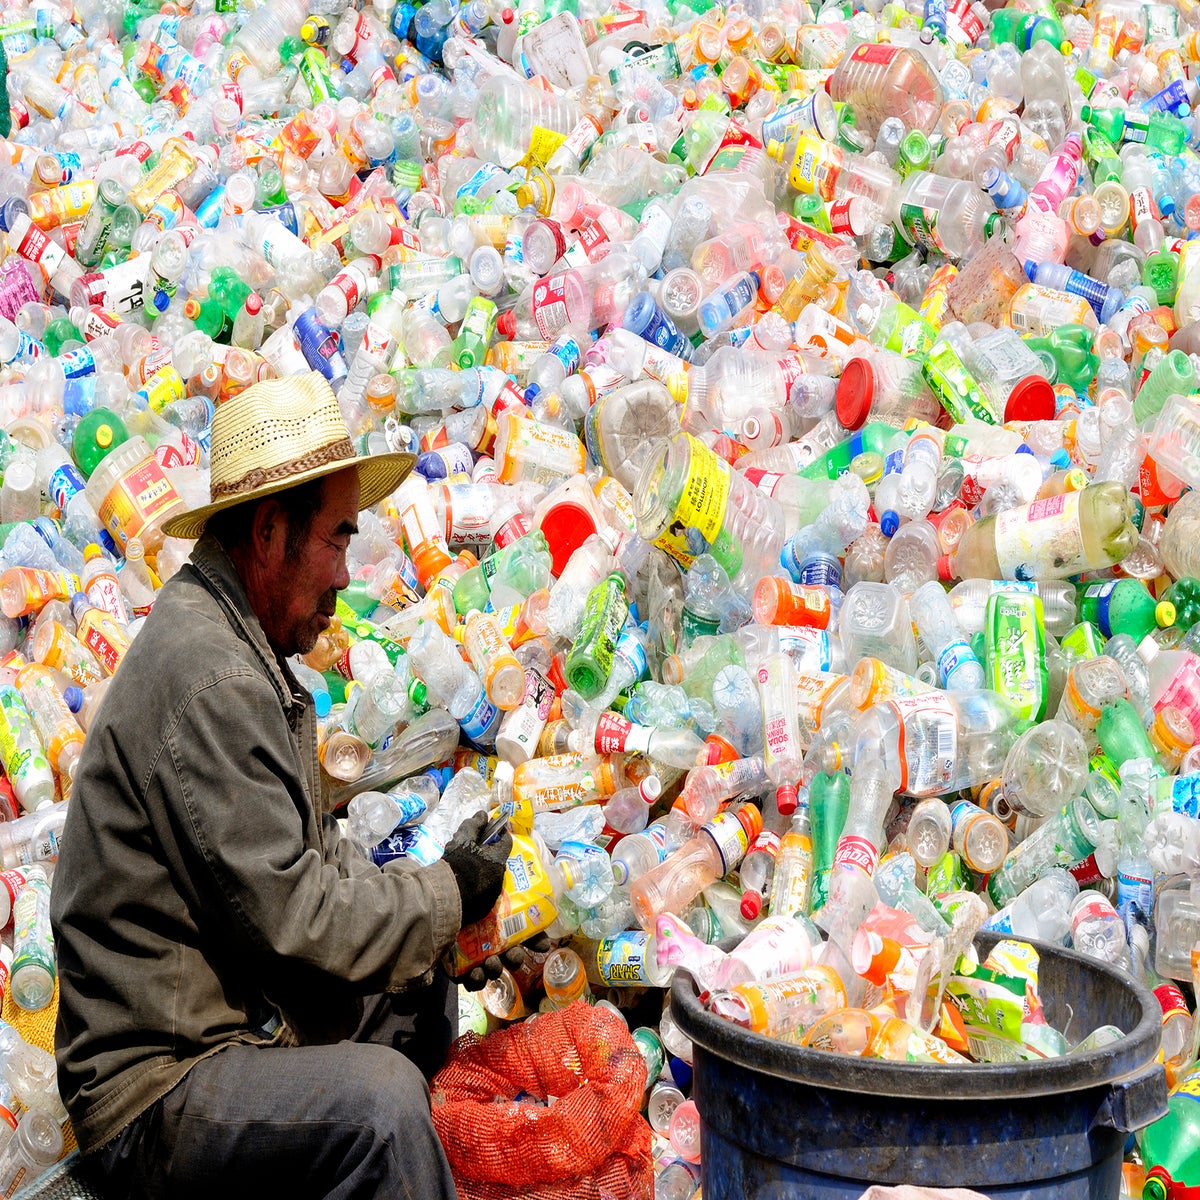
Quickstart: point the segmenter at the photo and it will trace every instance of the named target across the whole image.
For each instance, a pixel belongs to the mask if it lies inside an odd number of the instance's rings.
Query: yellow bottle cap
[[[107,424],[102,424],[95,430],[95,438],[97,445],[106,448],[111,445],[113,438],[113,429]]]
[[[1175,606],[1170,601],[1162,601],[1156,606],[1155,615],[1156,621],[1159,627],[1166,628],[1174,625],[1177,615]]]

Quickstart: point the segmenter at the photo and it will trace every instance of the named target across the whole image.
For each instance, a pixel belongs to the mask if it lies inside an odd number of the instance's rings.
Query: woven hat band
[[[211,497],[214,502],[231,496],[251,493],[263,487],[306,471],[325,466],[336,461],[346,461],[349,466],[356,461],[354,447],[347,437],[304,455],[269,467],[252,469],[238,479],[228,482],[212,482],[210,487]]]

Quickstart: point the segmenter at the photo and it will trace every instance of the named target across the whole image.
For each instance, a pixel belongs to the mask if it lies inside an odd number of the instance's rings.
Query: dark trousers
[[[283,1047],[232,1045],[196,1064],[182,1081],[86,1162],[102,1171],[108,1193],[168,1200],[232,1200],[270,1196],[338,1200],[438,1200],[457,1196],[450,1171],[431,1121],[427,1079],[439,1068],[458,1025],[455,987],[442,976],[431,988],[406,996],[381,996],[370,999],[355,1039],[328,1046]]]

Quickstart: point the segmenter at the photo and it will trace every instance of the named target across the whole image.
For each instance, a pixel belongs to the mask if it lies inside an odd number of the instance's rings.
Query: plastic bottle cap
[[[1174,604],[1169,601],[1164,600],[1156,606],[1155,615],[1156,622],[1161,628],[1166,628],[1175,624],[1177,613]]]
[[[712,733],[705,738],[706,750],[705,765],[716,765],[720,763],[732,761],[740,757],[736,748],[729,742],[718,734]]]
[[[106,447],[110,446],[113,440],[113,429],[107,424],[100,424],[95,431],[95,439],[97,446]]]
[[[261,311],[263,304],[261,297],[256,293],[252,293],[246,298],[245,305],[245,311],[251,315],[256,315]]]
[[[900,523],[898,514],[892,510],[887,510],[881,515],[879,524],[882,533],[889,538],[893,537],[897,531]]]
[[[1038,375],[1030,375],[1019,381],[1013,389],[1006,403],[1004,415],[1005,422],[1014,421],[1027,421],[1050,420],[1054,418],[1056,409],[1056,399],[1053,387],[1046,379]]]
[[[777,808],[781,815],[789,816],[794,813],[798,805],[798,788],[793,784],[778,787],[776,794]]]
[[[835,413],[840,424],[845,428],[852,431],[859,429],[866,421],[873,402],[875,386],[875,373],[872,365],[866,358],[856,357],[848,361],[839,379],[835,399]]]
[[[539,527],[545,538],[552,557],[552,571],[556,577],[561,576],[574,552],[588,537],[597,532],[595,517],[588,507],[565,500],[551,506],[543,515]]]
[[[425,706],[428,694],[426,684],[421,680],[413,678],[408,686],[408,695],[413,704],[419,707]]]
[[[762,897],[757,891],[749,890],[742,895],[740,907],[741,915],[748,920],[755,920],[760,915],[763,905]]]
[[[516,319],[515,314],[512,310],[508,310],[500,315],[497,319],[496,324],[496,328],[506,339],[511,339],[515,331],[516,323]]]

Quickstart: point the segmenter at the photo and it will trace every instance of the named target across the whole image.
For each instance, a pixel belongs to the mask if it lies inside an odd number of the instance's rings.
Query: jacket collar
[[[308,700],[308,694],[298,682],[284,660],[270,643],[247,597],[243,583],[231,559],[214,537],[206,533],[195,543],[189,561],[221,603],[241,637],[253,648],[278,692],[285,708],[304,707]]]

